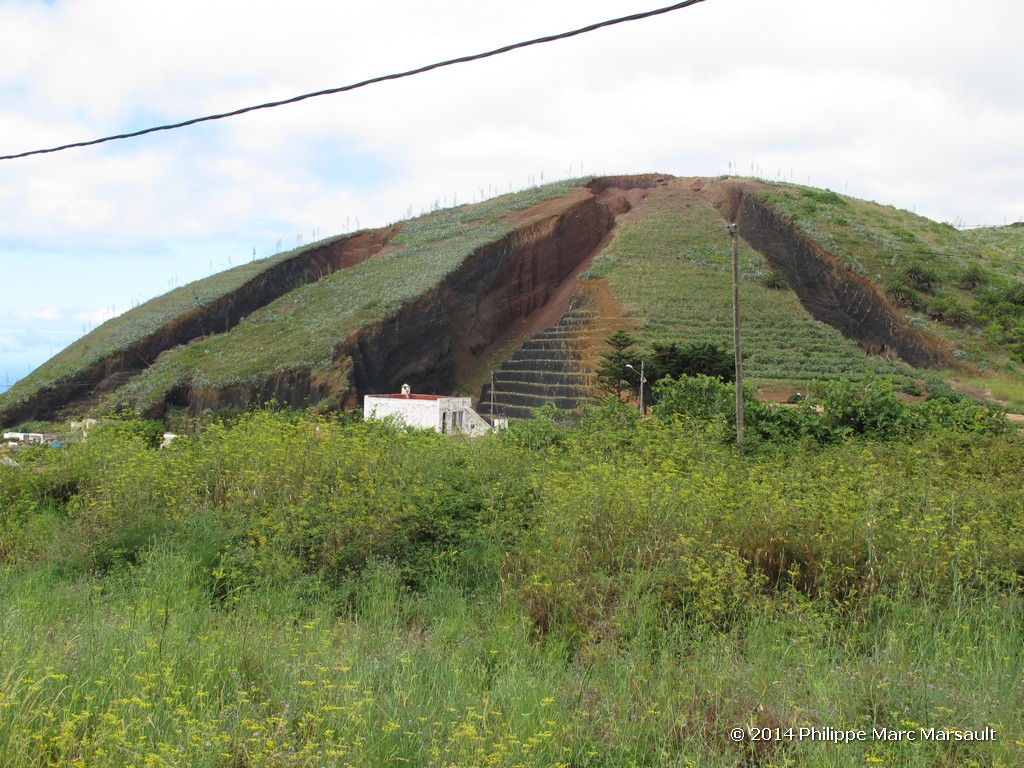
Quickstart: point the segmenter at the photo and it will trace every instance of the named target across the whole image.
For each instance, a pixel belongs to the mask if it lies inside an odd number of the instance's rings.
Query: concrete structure
[[[441,433],[477,435],[490,431],[490,426],[471,408],[471,398],[412,394],[407,385],[403,385],[401,394],[368,395],[364,397],[364,419],[384,420],[391,418],[407,426],[434,430]]]
[[[17,441],[17,443],[44,444],[51,443],[59,439],[59,435],[48,433],[3,432],[3,440]]]

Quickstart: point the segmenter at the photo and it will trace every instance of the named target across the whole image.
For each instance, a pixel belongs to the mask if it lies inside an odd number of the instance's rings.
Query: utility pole
[[[644,415],[644,386],[646,382],[644,371],[645,362],[641,360],[640,382],[639,397],[639,407],[641,415]]]
[[[740,312],[739,287],[738,242],[737,224],[729,223],[727,227],[731,235],[732,243],[733,312],[733,326],[735,365],[736,417],[737,443],[739,455],[743,454],[745,416],[744,412],[741,345],[740,340]]]
[[[645,361],[641,359],[641,368],[639,372],[639,408],[641,415],[645,415],[644,406],[644,386],[647,382],[644,371]],[[636,372],[636,370],[632,365],[627,363],[626,367]]]

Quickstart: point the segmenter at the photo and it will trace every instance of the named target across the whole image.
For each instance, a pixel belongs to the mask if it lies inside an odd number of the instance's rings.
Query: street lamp
[[[744,449],[744,425],[745,419],[743,393],[742,356],[740,342],[740,308],[737,225],[733,223],[728,223],[727,228],[731,236],[732,249],[733,320],[735,367],[736,420],[738,453],[742,456]]]
[[[639,397],[639,408],[642,415],[644,412],[643,400],[644,390],[644,386],[647,381],[644,374],[644,367],[645,363],[641,359],[641,367],[639,373],[640,380]],[[636,369],[630,364],[626,364],[626,367],[636,372]]]

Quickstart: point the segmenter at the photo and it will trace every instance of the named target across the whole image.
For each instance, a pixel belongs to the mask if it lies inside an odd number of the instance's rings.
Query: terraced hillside
[[[378,230],[328,240],[181,287],[99,327],[0,396],[0,423],[62,418],[126,404],[155,417],[269,401],[325,408],[355,406],[363,394],[395,390],[406,381],[420,392],[479,392],[494,370],[498,391],[521,396],[504,404],[518,415],[542,398],[567,404],[587,398],[589,377],[608,332],[626,327],[644,343],[711,341],[731,348],[730,240],[724,223],[734,221],[741,236],[743,338],[747,377],[764,384],[877,373],[910,381],[929,368],[949,377],[1020,384],[1024,351],[1024,227],[965,232],[896,209],[819,190],[740,179],[687,179],[648,175],[560,182],[473,205],[444,210]],[[549,357],[536,353],[555,338],[560,346]],[[482,408],[489,411],[488,389],[484,386]]]
[[[633,212],[607,248],[595,261],[590,274],[607,281],[634,320],[640,336],[655,342],[708,341],[732,348],[731,242],[724,220],[739,215],[741,233],[746,232],[745,218],[738,206],[738,192],[756,201],[761,189],[681,180],[651,196],[644,207]],[[784,282],[774,288],[766,284],[774,266],[744,239],[740,244],[742,339],[747,372],[754,379],[806,380],[841,376],[860,377],[867,373],[906,375],[909,370],[893,356],[870,356],[857,345],[867,334],[848,338],[823,318],[818,320],[806,306],[820,298],[819,294],[800,295]],[[833,319],[838,320],[845,313],[837,307]],[[733,205],[732,213],[723,209]]]

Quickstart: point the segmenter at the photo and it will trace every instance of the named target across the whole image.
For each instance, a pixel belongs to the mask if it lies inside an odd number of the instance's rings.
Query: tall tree
[[[635,337],[620,329],[604,340],[612,349],[601,355],[601,361],[595,370],[597,386],[604,391],[612,393],[621,398],[623,391],[629,391],[633,389],[633,380],[637,376],[629,369],[629,365],[638,366],[639,358],[630,350],[636,343]]]

